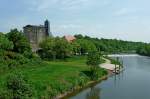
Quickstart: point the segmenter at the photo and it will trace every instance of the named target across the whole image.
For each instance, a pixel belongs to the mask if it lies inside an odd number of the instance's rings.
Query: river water
[[[69,98],[70,99],[150,99],[150,58],[148,57],[140,56],[134,55],[136,56],[119,56],[122,61],[123,59],[123,64],[125,69],[121,74],[112,76],[110,77],[106,80],[90,88],[88,88]]]

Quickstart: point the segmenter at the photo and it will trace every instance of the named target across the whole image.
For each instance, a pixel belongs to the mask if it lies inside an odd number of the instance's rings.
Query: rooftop
[[[70,35],[66,35],[64,36],[67,41],[70,42],[74,41],[76,38],[74,36]]]

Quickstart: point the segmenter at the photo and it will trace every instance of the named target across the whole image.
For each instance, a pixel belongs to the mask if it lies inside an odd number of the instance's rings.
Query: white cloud
[[[57,10],[55,9],[66,10],[74,10],[78,9],[87,8],[91,6],[92,5],[106,6],[110,4],[110,0],[31,0],[30,3],[31,7],[30,5],[31,8],[29,9],[35,10],[40,12],[41,11],[49,10],[53,9]],[[28,0],[27,1],[28,3]]]
[[[77,7],[85,5],[90,4],[88,3],[92,1],[90,0],[32,0],[30,4],[31,4],[31,9],[34,10],[32,9],[39,11],[50,10],[51,8],[60,9],[68,9],[79,8]]]

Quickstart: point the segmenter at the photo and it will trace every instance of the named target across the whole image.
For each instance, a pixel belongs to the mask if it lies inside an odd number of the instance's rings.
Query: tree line
[[[99,70],[100,72],[99,64],[103,62],[102,57],[103,54],[120,53],[138,53],[138,54],[150,56],[150,44],[146,43],[138,42],[133,42],[114,39],[103,39],[105,38],[100,39],[96,38],[92,38],[88,36],[84,36],[80,34],[79,35],[75,35],[76,39],[75,41],[69,42],[63,37],[48,37],[39,44],[40,50],[37,51],[37,53],[33,53],[29,42],[25,36],[22,32],[17,30],[18,29],[13,29],[9,32],[5,34],[4,33],[0,33],[0,73],[4,73],[7,69],[17,68],[17,66],[21,66],[25,64],[34,62],[34,66],[36,62],[38,64],[44,60],[49,60],[53,61],[58,60],[64,60],[70,57],[75,56],[79,56],[86,55],[87,57],[86,63],[89,67],[91,71],[88,71],[88,76],[89,76],[91,80],[97,80],[99,76]],[[32,93],[32,88],[29,83],[27,79],[21,74],[16,74],[9,77],[8,76],[5,86],[7,90],[2,92],[4,92],[5,93],[0,93],[0,98],[8,97],[14,99],[21,99],[24,97],[30,98],[33,94]],[[106,74],[105,72],[104,70],[104,74]]]
[[[93,51],[97,51],[102,54],[127,53],[137,53],[142,55],[146,55],[150,56],[150,44],[141,42],[136,42],[126,41],[114,39],[108,39],[100,38],[102,39],[96,38],[92,38],[88,36],[84,36],[80,34],[74,36],[77,37],[75,38],[77,39],[69,43],[64,37],[48,37],[39,44],[41,50],[38,50],[37,52],[41,59],[47,59],[52,60],[61,59],[65,59],[70,57],[74,55],[86,55],[90,52]],[[34,53],[31,50],[30,44],[29,42],[22,32],[17,30],[18,29],[12,29],[10,32],[5,34],[1,33],[0,34],[0,52],[1,56],[7,56],[6,59],[11,57],[15,57],[12,55],[15,54],[21,55],[26,58],[30,58],[34,57]]]

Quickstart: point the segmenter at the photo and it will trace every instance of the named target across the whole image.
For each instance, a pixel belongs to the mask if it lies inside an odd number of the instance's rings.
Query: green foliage
[[[20,32],[16,29],[12,29],[8,34],[7,32],[7,36],[10,41],[12,41],[14,46],[13,49],[14,52],[23,53],[26,51],[29,52],[31,51],[30,45],[28,41],[25,36],[24,36],[22,32]]]
[[[18,66],[18,65],[22,65],[28,63],[29,61],[27,58],[20,54],[13,52],[9,51],[5,51],[2,57],[3,57],[4,61],[3,59],[3,62],[7,63],[8,67],[12,68]]]
[[[93,51],[89,53],[87,59],[87,65],[90,66],[90,74],[91,80],[97,80],[98,78],[98,70],[100,62],[101,58],[100,60],[101,57],[99,53],[100,52]]]
[[[81,47],[80,44],[75,41],[73,42],[71,42],[72,50],[72,51],[74,55],[78,55],[81,51]]]
[[[150,44],[146,44],[141,46],[137,49],[137,53],[141,55],[150,56]]]
[[[71,47],[69,43],[63,38],[61,38],[57,37],[56,39],[55,37],[55,44],[54,49],[56,52],[56,58],[61,59],[63,59],[69,56],[70,56],[71,52],[70,54],[71,50],[71,48],[69,47]]]
[[[6,86],[6,90],[0,94],[0,97],[3,99],[28,99],[32,97],[32,89],[28,81],[23,75],[19,73],[14,73],[16,74],[12,74],[7,77]]]
[[[136,53],[137,49],[142,45],[145,45],[145,43],[140,42],[136,42],[126,41],[114,39],[106,39],[102,38],[100,39],[96,38],[92,38],[88,36],[76,35],[75,36],[76,38],[80,40],[81,39],[87,40],[89,42],[95,43],[93,44],[95,45],[97,50],[105,53],[105,54],[109,53],[107,54],[114,53]]]
[[[84,37],[80,34],[77,35],[75,35],[76,38],[81,39]]]
[[[100,63],[101,58],[100,53],[96,51],[93,51],[89,53],[87,57],[87,65],[92,66],[98,66]]]
[[[52,99],[52,98],[56,97],[57,94],[58,96],[57,90],[55,89],[50,88],[52,87],[48,87],[47,90],[46,96],[48,97],[43,96],[46,98]]]
[[[5,35],[0,33],[0,50],[9,50],[13,49],[13,42],[9,41]]]
[[[41,58],[54,59],[52,60],[59,59],[64,59],[70,56],[71,52],[71,47],[69,43],[63,38],[59,38],[59,37],[54,38],[50,37],[52,38],[48,38],[42,42],[41,42],[40,46],[42,49],[41,53],[40,51],[39,54],[41,57]]]
[[[78,45],[77,44],[77,49],[78,53],[83,54],[81,55],[89,53],[91,51],[96,51],[96,47],[93,42],[89,41],[85,39],[78,39],[75,41]]]
[[[82,87],[89,81],[89,77],[83,73],[81,72],[79,75],[78,82],[78,84],[81,88]]]
[[[87,84],[88,81],[90,81],[91,77],[81,71],[89,71],[89,69],[86,65],[86,57],[84,56],[75,56],[71,58],[66,59],[68,60],[66,61],[52,61],[41,63],[39,62],[42,60],[35,58],[35,59],[31,59],[29,63],[23,65],[26,65],[21,67],[20,66],[15,69],[9,69],[2,73],[0,71],[0,90],[2,89],[0,96],[0,99],[6,96],[10,96],[8,94],[12,93],[12,91],[4,90],[3,89],[4,85],[8,85],[3,83],[6,83],[6,80],[8,75],[13,73],[14,72],[22,72],[22,74],[27,75],[28,75],[28,80],[32,82],[33,96],[33,99],[39,99],[37,98],[48,99],[52,99],[52,97],[54,97],[58,95],[66,92],[69,91],[69,92],[74,90],[77,88],[82,87]],[[100,68],[98,71],[99,77],[101,77],[102,73]],[[10,98],[5,98],[8,99],[12,99]],[[28,82],[27,80],[27,84],[29,84]],[[30,97],[27,99],[31,99]],[[31,61],[33,60],[33,62]]]

